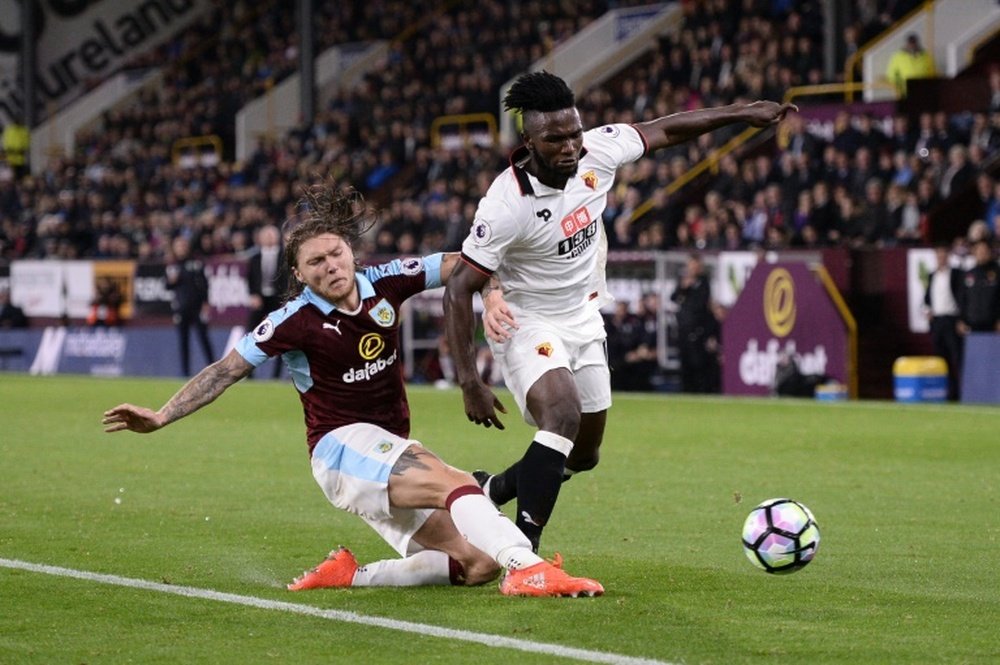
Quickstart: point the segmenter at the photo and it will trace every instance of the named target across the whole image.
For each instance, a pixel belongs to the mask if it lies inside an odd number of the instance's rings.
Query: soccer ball
[[[753,564],[769,573],[780,574],[792,573],[806,566],[815,556],[820,538],[818,526],[810,510],[802,504],[787,498],[774,498],[763,502],[753,509],[747,517],[742,530],[742,540],[744,552]]]

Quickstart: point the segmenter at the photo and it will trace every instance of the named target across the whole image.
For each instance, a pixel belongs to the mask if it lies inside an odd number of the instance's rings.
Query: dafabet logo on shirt
[[[377,357],[385,347],[385,341],[383,337],[376,333],[367,333],[360,339],[358,348],[360,356],[365,360],[371,360]]]
[[[377,333],[366,333],[359,342],[358,350],[362,359],[366,361],[362,367],[348,369],[342,376],[344,383],[352,383],[370,380],[394,364],[398,358],[398,351],[394,349],[390,356],[386,358],[378,357],[386,347],[385,339]]]

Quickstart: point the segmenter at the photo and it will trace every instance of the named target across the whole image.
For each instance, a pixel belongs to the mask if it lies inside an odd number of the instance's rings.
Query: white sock
[[[450,495],[446,504],[457,528],[471,544],[484,552],[495,560],[502,567],[515,570],[528,567],[544,560],[532,551],[530,541],[482,492],[478,486],[461,487]]]
[[[395,587],[437,585],[450,585],[449,556],[443,552],[432,550],[423,550],[405,558],[376,561],[357,568],[352,585],[356,587]]]

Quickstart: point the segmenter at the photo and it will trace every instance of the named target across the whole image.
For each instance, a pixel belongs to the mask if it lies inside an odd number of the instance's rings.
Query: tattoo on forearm
[[[228,357],[207,367],[196,375],[173,396],[161,410],[165,417],[168,424],[190,414],[213,401],[230,386],[245,376],[247,372],[244,368],[230,361]]]
[[[392,475],[403,475],[406,470],[413,468],[421,470],[429,470],[430,466],[420,459],[421,456],[429,453],[423,452],[414,452],[410,450],[406,450],[398,459],[394,465],[391,472]]]

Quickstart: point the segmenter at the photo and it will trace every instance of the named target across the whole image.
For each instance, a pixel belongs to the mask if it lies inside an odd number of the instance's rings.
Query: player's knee
[[[455,491],[465,487],[479,488],[478,483],[470,473],[453,467],[448,467],[445,473],[439,477],[435,487],[438,493],[439,505],[436,507],[446,508],[449,499]]]
[[[470,485],[475,486],[479,485],[471,473],[455,468],[449,468],[449,479],[452,490],[461,487]]]
[[[576,438],[581,422],[581,412],[578,405],[568,400],[562,400],[548,405],[540,418],[536,418],[540,429],[554,433],[571,440]]]
[[[574,473],[579,473],[589,471],[595,468],[598,464],[600,460],[599,451],[595,450],[578,456],[571,455],[566,464],[566,468]]]

